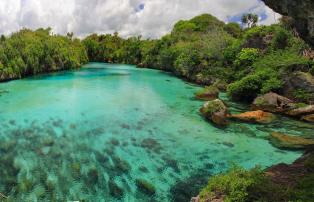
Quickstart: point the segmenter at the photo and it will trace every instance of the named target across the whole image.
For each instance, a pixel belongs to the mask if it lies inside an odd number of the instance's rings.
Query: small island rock
[[[228,109],[224,103],[221,100],[217,99],[215,100],[206,102],[200,110],[201,114],[207,119],[220,126],[224,126],[228,125],[227,117],[228,113]]]

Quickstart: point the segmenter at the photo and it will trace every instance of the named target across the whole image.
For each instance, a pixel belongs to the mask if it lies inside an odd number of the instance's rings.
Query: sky
[[[61,34],[72,32],[77,36],[82,37],[92,33],[108,33],[119,32],[120,36],[125,37],[142,35],[145,38],[157,38],[171,31],[171,29],[176,22],[182,19],[189,19],[197,15],[205,13],[209,13],[226,22],[239,21],[243,13],[251,12],[260,15],[260,24],[271,24],[277,21],[280,16],[267,7],[259,0],[0,0],[0,34],[9,34],[25,27],[33,29],[51,27],[54,33]]]

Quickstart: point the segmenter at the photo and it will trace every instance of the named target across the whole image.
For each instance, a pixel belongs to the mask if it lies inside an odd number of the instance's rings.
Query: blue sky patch
[[[138,6],[135,10],[136,12],[140,12],[140,11],[144,10],[145,6],[145,4],[143,3],[139,4]]]

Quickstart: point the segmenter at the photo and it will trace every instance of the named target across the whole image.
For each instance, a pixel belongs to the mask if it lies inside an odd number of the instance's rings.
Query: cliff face
[[[263,0],[267,6],[271,8],[275,11],[283,15],[288,16],[289,16],[295,19],[296,23],[296,27],[301,37],[314,47],[314,1],[312,0]]]

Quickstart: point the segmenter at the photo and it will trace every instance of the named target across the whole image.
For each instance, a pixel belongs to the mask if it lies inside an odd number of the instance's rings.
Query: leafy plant
[[[249,191],[254,185],[258,183],[260,178],[263,178],[263,174],[260,168],[256,168],[248,171],[239,167],[233,166],[227,173],[218,175],[213,177],[209,180],[208,184],[200,193],[201,202],[204,202],[212,198],[220,197],[224,197],[223,200],[227,202],[244,202],[248,201],[249,197]]]
[[[255,48],[243,48],[239,54],[237,56],[235,60],[235,65],[238,66],[248,66],[252,65],[254,61],[258,58],[259,54],[259,50]]]

